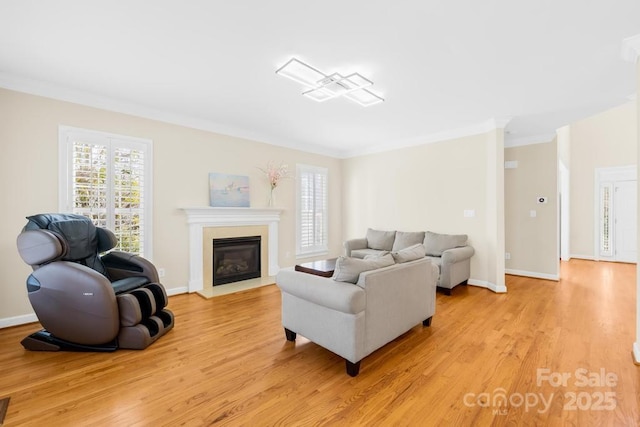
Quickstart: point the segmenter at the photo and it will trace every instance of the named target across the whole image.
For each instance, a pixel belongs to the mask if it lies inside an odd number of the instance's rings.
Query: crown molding
[[[640,54],[640,34],[634,36],[623,39],[622,44],[622,49],[621,54],[623,59],[629,62],[636,63]]]
[[[20,77],[0,71],[0,88],[86,106],[185,127],[263,143],[331,157],[340,157],[340,153],[323,147],[312,145],[301,146],[300,142],[292,141],[283,141],[271,136],[220,124],[212,121],[169,112],[114,98],[65,87],[48,82]]]
[[[361,149],[341,152],[340,158],[349,158],[378,153],[416,146],[456,139],[483,134],[498,129],[504,129],[511,119],[511,117],[502,117],[500,118],[492,118],[482,122],[459,128],[446,130],[418,137],[395,142],[393,143],[374,146]]]
[[[552,142],[556,136],[556,133],[550,133],[548,134],[542,134],[524,137],[518,138],[506,138],[504,143],[505,148],[510,148],[528,145],[547,143]]]

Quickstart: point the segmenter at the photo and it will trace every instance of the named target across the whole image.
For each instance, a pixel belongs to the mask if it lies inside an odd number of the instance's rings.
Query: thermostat
[[[537,197],[537,203],[540,204],[546,204],[548,202],[548,198],[544,196],[541,196]]]

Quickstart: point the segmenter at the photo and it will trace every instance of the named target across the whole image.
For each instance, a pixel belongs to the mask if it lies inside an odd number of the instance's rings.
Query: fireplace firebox
[[[213,239],[213,286],[261,277],[261,236],[251,236],[249,237],[241,237]]]

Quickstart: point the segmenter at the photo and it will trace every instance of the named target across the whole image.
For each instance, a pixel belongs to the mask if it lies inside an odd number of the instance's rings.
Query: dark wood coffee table
[[[295,265],[295,271],[298,271],[315,275],[325,277],[332,277],[334,272],[337,258],[333,258],[331,259],[323,260],[299,264],[300,265]]]

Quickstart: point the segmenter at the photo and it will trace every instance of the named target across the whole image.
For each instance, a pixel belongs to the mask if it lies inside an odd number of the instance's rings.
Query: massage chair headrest
[[[28,222],[17,240],[18,249],[21,257],[28,264],[33,266],[57,260],[72,261],[84,260],[113,248],[117,244],[117,240],[112,232],[103,228],[95,227],[89,218],[81,215],[69,214],[40,214],[28,217]]]

